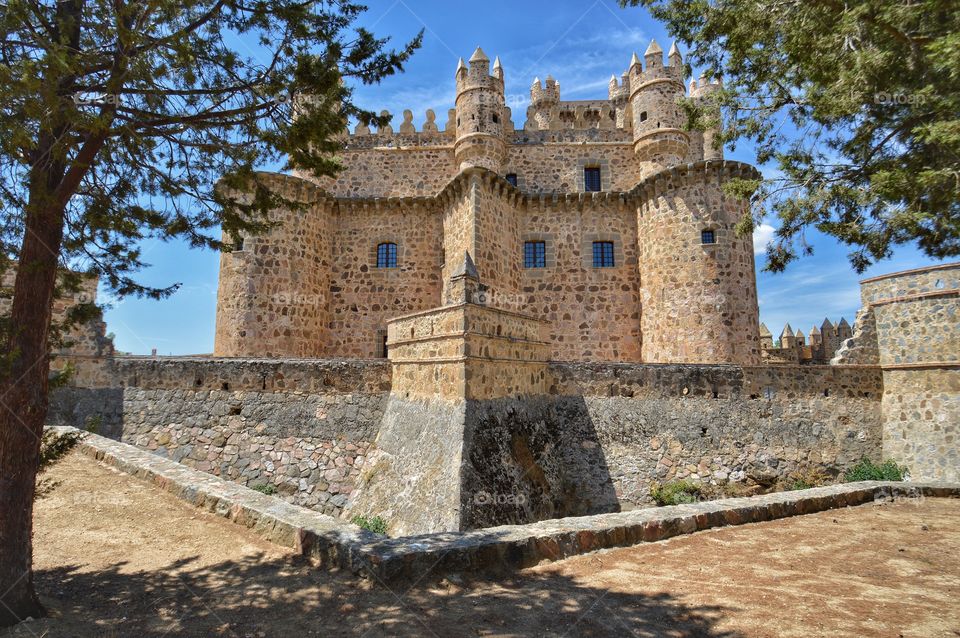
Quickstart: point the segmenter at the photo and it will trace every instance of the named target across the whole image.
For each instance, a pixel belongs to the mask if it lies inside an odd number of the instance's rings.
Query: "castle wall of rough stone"
[[[350,497],[379,430],[390,390],[391,370],[385,361],[271,360],[123,357],[96,360],[86,357],[71,357],[77,372],[70,386],[55,390],[51,397],[48,424],[95,428],[99,434],[132,444],[184,464],[251,487],[272,486],[283,499],[333,515],[339,514]]]
[[[754,367],[687,365],[545,363],[544,322],[495,309],[465,306],[409,316],[391,323],[392,362],[345,360],[270,360],[120,357],[108,359],[73,358],[79,372],[70,386],[56,390],[51,397],[50,424],[82,426],[98,423],[98,432],[248,486],[273,485],[281,498],[337,516],[366,490],[369,512],[386,517],[394,533],[475,527],[648,505],[649,481],[682,478],[711,482],[785,479],[793,473],[816,469],[836,475],[864,456],[880,457],[880,370],[868,367],[782,366]],[[465,347],[455,355],[445,347]],[[473,388],[465,399],[468,378]]]
[[[960,334],[960,262],[891,274],[862,281],[861,288],[863,308],[873,316],[879,361],[884,377],[883,414],[883,455],[907,466],[915,479],[960,480]]]
[[[547,320],[551,326],[552,360],[641,361],[640,302],[640,272],[638,268],[638,245],[631,239],[637,236],[637,209],[624,197],[612,194],[580,199],[531,198],[523,209],[521,239],[545,241],[547,250],[547,267],[540,269],[523,269],[522,277],[521,309]],[[614,241],[614,267],[598,269],[592,267],[592,241]]]
[[[348,201],[342,201],[333,220],[336,228],[331,234],[334,255],[330,300],[330,339],[323,349],[323,356],[371,358],[383,356],[382,345],[388,321],[396,316],[435,307],[441,305],[441,266],[443,258],[441,220],[438,208],[433,202],[400,202],[384,205],[374,202],[352,205]],[[377,246],[383,242],[397,243],[398,268],[375,268]]]
[[[331,206],[310,183],[291,177],[270,175],[261,177],[267,187],[295,202],[302,208],[273,210],[270,219],[278,225],[265,234],[243,238],[243,249],[221,254],[214,353],[231,356],[321,357],[330,344],[330,307],[332,262],[331,227]]]

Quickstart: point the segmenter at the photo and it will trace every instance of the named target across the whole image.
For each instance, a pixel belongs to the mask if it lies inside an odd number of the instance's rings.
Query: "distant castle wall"
[[[114,345],[111,338],[106,333],[106,326],[99,312],[92,320],[70,326],[67,330],[61,332],[59,342],[52,344],[54,356],[63,355],[76,355],[94,357],[108,357],[114,354]],[[82,304],[95,304],[97,300],[97,292],[99,281],[96,276],[87,276],[82,279],[76,292],[70,292],[54,298],[52,309],[52,323],[56,326],[64,325],[72,308]],[[16,265],[12,264],[3,273],[0,283],[0,316],[9,316],[12,308],[14,287],[16,276]],[[62,364],[54,359],[51,366],[58,369]]]

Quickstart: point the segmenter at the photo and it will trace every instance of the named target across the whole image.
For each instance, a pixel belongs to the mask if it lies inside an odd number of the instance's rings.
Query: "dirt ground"
[[[226,521],[198,511],[146,484],[74,453],[49,473],[63,484],[36,505],[35,578],[52,617],[24,623],[0,636],[131,636],[551,636],[960,636],[960,501],[935,499],[856,507],[767,523],[713,530],[658,543],[601,552],[527,570],[499,581],[426,579],[410,588],[387,589],[351,575],[324,573]]]

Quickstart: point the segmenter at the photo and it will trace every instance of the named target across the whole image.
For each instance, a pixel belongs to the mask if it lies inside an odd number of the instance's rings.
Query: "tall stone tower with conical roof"
[[[499,173],[507,158],[508,150],[504,123],[510,120],[505,101],[503,71],[498,57],[491,76],[489,58],[478,46],[469,61],[469,68],[461,59],[456,72],[456,140],[454,148],[455,158],[460,170],[472,167],[482,167]]]
[[[664,64],[663,51],[656,41],[652,40],[644,55],[643,66],[635,53],[628,70],[634,150],[645,167],[644,174],[650,174],[662,169],[682,163],[688,155],[690,140],[689,133],[684,130],[686,117],[678,101],[685,96],[684,75],[681,55],[675,47],[671,48],[668,65]]]

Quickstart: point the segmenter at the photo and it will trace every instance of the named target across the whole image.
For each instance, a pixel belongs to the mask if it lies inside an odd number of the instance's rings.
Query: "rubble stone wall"
[[[383,361],[301,360],[158,359],[124,357],[97,362],[80,361],[87,387],[66,387],[53,392],[48,423],[95,428],[98,433],[128,443],[183,464],[252,487],[269,490],[291,502],[336,516],[343,510],[378,432],[390,387],[390,367]]]
[[[97,425],[99,433],[241,484],[273,490],[290,502],[335,515],[343,514],[358,486],[391,483],[369,479],[388,472],[399,490],[370,495],[365,513],[391,518],[406,532],[451,528],[448,506],[458,510],[456,527],[466,528],[631,508],[649,504],[648,483],[682,478],[720,484],[729,481],[772,481],[814,468],[837,475],[864,456],[880,460],[882,387],[879,368],[859,366],[736,366],[546,363],[545,323],[492,308],[466,306],[475,312],[429,312],[392,322],[395,370],[386,360],[279,360],[121,357],[105,359],[77,358],[74,386],[56,390],[51,400],[51,425]],[[460,371],[442,386],[461,389],[459,396],[436,395],[437,375],[447,369]],[[448,353],[437,334],[462,335],[464,350]]]
[[[913,478],[954,481],[960,479],[960,342],[960,262],[896,273],[866,280],[861,283],[863,305],[874,315],[877,349],[884,377],[884,406],[883,455],[907,467]]]

